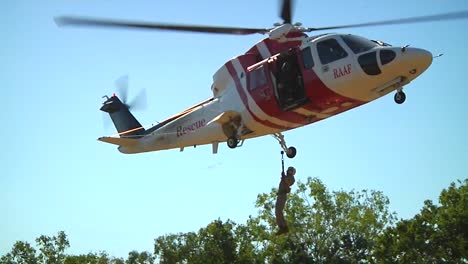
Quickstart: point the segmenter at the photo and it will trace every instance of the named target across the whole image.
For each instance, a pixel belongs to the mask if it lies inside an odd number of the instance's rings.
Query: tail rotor
[[[123,103],[129,110],[136,111],[141,111],[146,109],[147,107],[147,103],[146,90],[144,89],[140,90],[140,92],[130,101],[128,101],[129,82],[129,78],[128,75],[124,75],[115,81],[115,82],[117,89],[118,95]]]
[[[128,89],[129,87],[128,76],[124,76],[116,80],[117,89],[120,99],[115,93],[111,97],[107,96],[103,96],[106,100],[103,104],[100,110],[109,114],[120,136],[120,137],[137,136],[141,136],[145,130],[129,110],[141,110],[145,109],[147,105],[146,100],[146,91],[143,89],[128,103]]]

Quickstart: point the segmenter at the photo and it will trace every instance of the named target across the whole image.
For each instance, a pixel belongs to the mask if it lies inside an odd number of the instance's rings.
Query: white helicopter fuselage
[[[229,60],[215,73],[212,87],[213,97],[170,118],[153,128],[148,129],[146,133],[137,139],[125,140],[104,137],[99,140],[118,145],[121,153],[136,153],[186,147],[208,144],[213,144],[213,153],[217,152],[219,142],[225,142],[231,138],[241,140],[266,135],[277,135],[282,132],[319,121],[372,101],[396,90],[401,93],[402,87],[417,77],[429,67],[432,61],[431,53],[421,49],[406,47],[401,48],[355,36],[343,34],[329,34],[311,37],[301,33],[294,33],[283,39],[265,39],[259,42],[246,53]]]

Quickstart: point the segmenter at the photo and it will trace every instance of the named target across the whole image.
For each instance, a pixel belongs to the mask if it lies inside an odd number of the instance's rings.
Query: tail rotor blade
[[[116,84],[118,93],[118,95],[121,99],[124,104],[127,104],[128,95],[129,81],[128,75],[125,75],[116,80]]]
[[[137,111],[146,109],[147,105],[146,98],[146,90],[144,89],[140,91],[138,95],[132,98],[134,99],[129,100],[128,95],[129,91],[129,79],[128,75],[124,75],[116,80],[115,83],[117,87],[118,97],[121,99],[122,103],[126,105],[128,109],[135,110]]]
[[[129,108],[134,111],[138,111],[145,110],[147,107],[147,101],[146,90],[144,89],[142,89],[137,96],[134,97],[128,104]]]

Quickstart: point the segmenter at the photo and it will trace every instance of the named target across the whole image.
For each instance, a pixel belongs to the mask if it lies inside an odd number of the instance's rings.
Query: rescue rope
[[[282,168],[282,172],[284,175],[284,151],[281,151],[281,156]]]

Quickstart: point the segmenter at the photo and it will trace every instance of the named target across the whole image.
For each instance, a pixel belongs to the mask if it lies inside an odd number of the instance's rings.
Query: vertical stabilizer
[[[110,98],[106,96],[107,100],[103,104],[103,106],[99,109],[109,114],[121,138],[122,137],[136,137],[140,136],[144,134],[145,130],[129,110],[129,107],[125,104],[115,95],[110,97]]]

